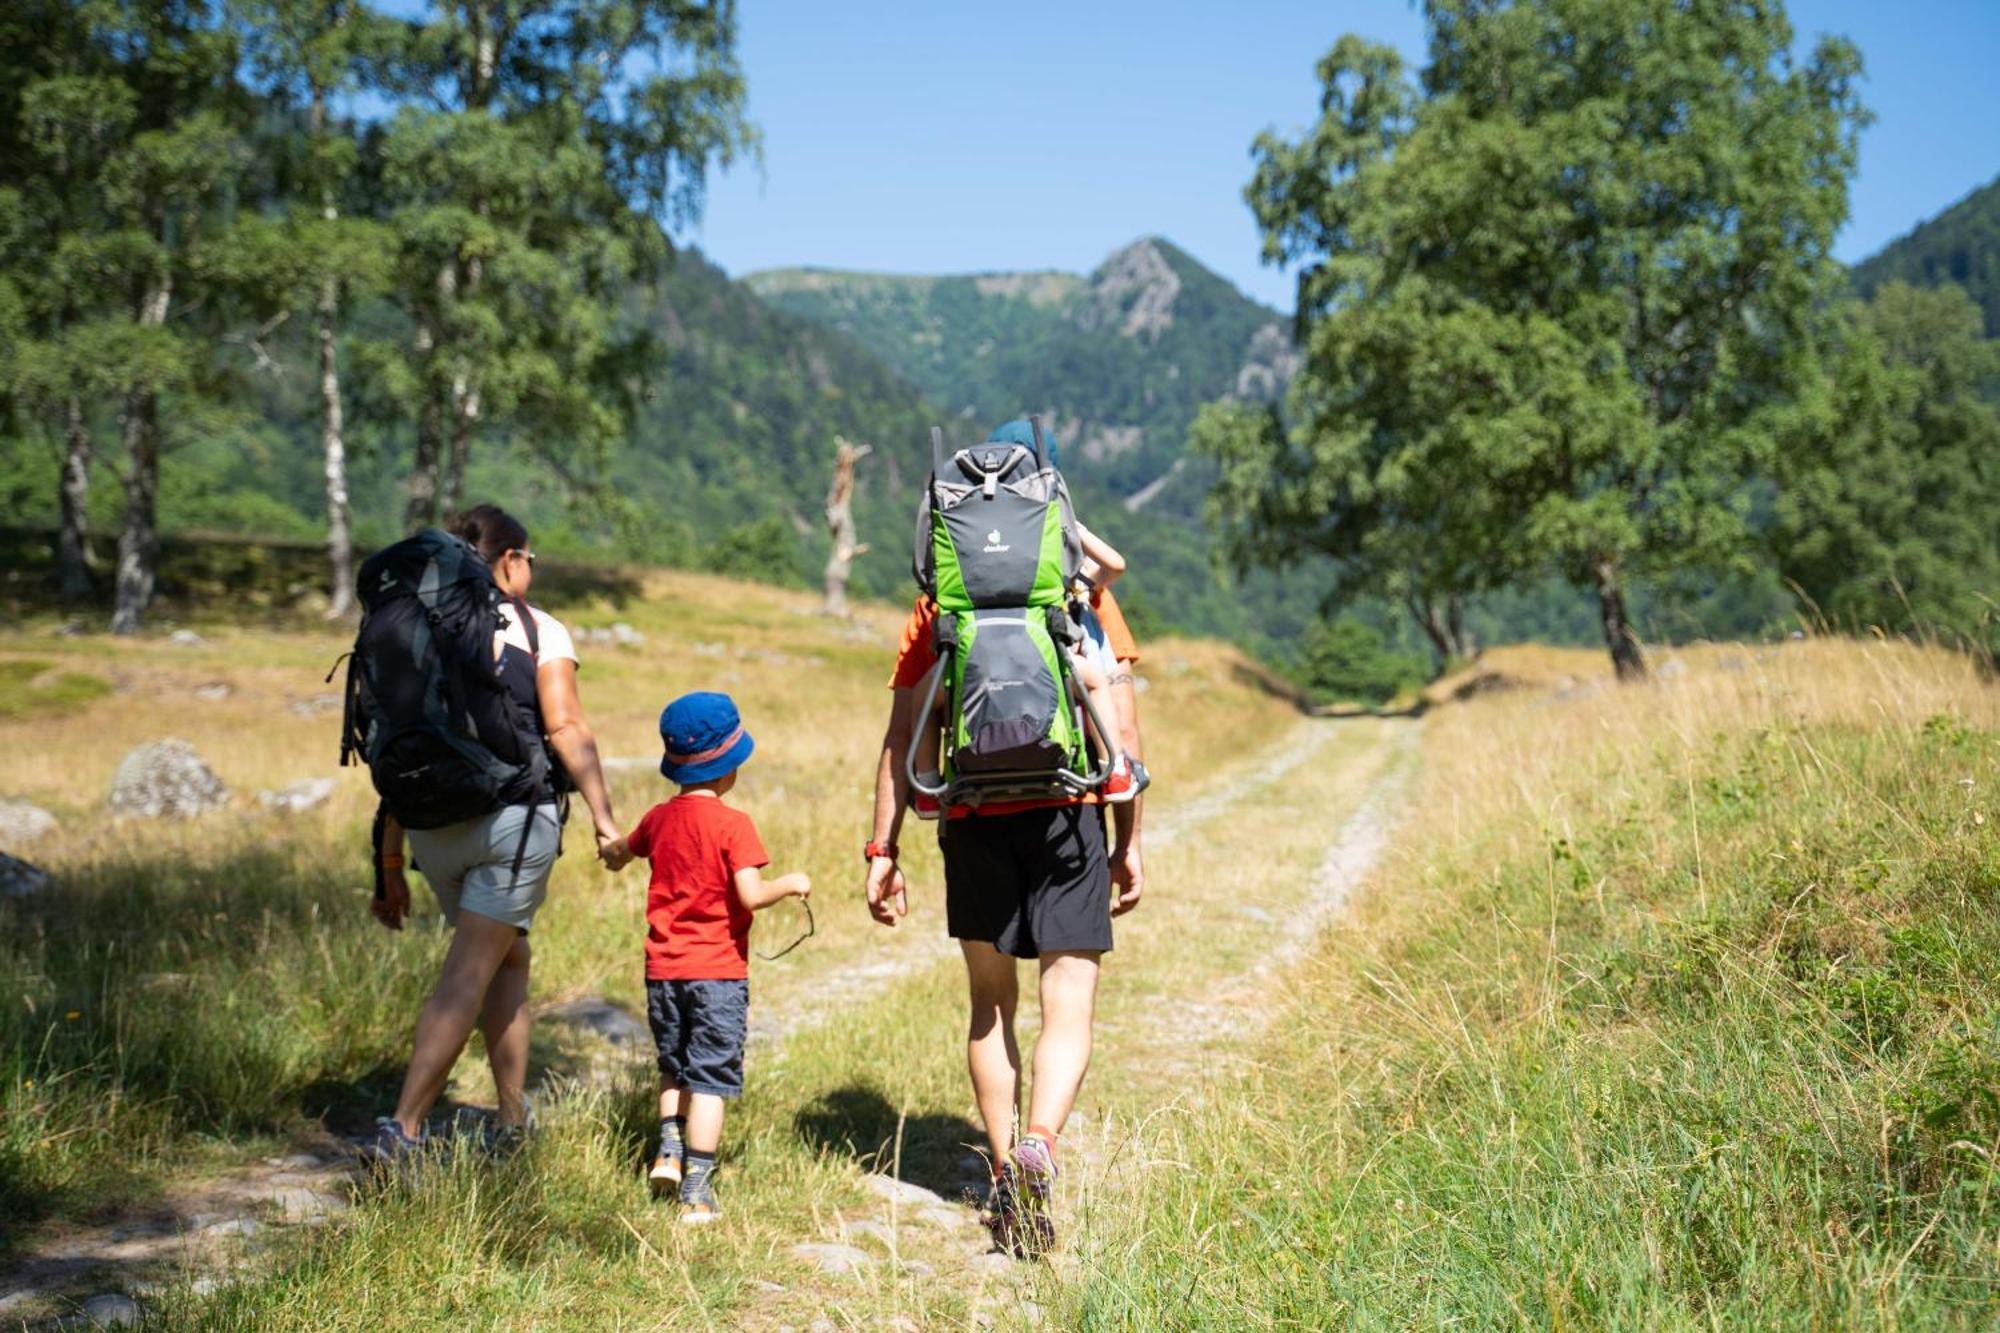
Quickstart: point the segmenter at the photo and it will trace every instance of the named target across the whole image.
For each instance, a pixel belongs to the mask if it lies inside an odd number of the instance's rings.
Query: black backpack
[[[477,817],[508,805],[541,801],[549,790],[550,767],[536,717],[513,699],[500,679],[493,650],[503,596],[488,567],[468,542],[432,528],[388,547],[366,560],[357,577],[357,595],[364,613],[348,666],[341,764],[364,760],[386,809],[405,828],[432,829]]]

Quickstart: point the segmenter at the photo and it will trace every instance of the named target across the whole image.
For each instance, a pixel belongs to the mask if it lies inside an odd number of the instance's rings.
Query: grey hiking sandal
[[[363,1146],[363,1156],[377,1165],[393,1167],[409,1164],[426,1151],[429,1145],[427,1133],[411,1138],[391,1116],[382,1116],[376,1118],[374,1135]]]

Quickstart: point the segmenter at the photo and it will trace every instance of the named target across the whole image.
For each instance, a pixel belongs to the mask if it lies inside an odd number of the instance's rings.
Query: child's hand
[[[620,837],[598,845],[598,855],[608,870],[615,872],[621,871],[634,859],[626,838]]]
[[[789,878],[793,881],[792,893],[800,899],[808,899],[811,892],[811,879],[805,872],[794,872]]]

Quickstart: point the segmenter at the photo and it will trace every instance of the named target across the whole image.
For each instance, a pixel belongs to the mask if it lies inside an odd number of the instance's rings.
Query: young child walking
[[[752,819],[722,802],[755,746],[728,694],[699,692],[678,697],[661,713],[662,775],[680,787],[677,796],[650,809],[626,838],[606,848],[606,863],[619,870],[635,856],[647,858],[651,868],[647,902],[646,983],[649,1019],[661,1074],[659,1147],[648,1178],[655,1198],[678,1197],[683,1223],[707,1223],[723,1215],[712,1182],[726,1103],[742,1092],[748,1005],[748,940],[754,912],[788,897],[808,898],[811,880],[799,871],[766,881],[760,872],[770,863]]]

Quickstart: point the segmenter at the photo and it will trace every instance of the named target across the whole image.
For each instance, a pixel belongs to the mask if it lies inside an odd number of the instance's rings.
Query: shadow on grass
[[[902,1116],[878,1089],[852,1084],[823,1093],[796,1113],[793,1126],[802,1141],[817,1151],[853,1159],[862,1170],[895,1175],[900,1164],[900,1178],[947,1196],[971,1182],[960,1163],[967,1153],[984,1147],[985,1133],[963,1116],[935,1113]]]

